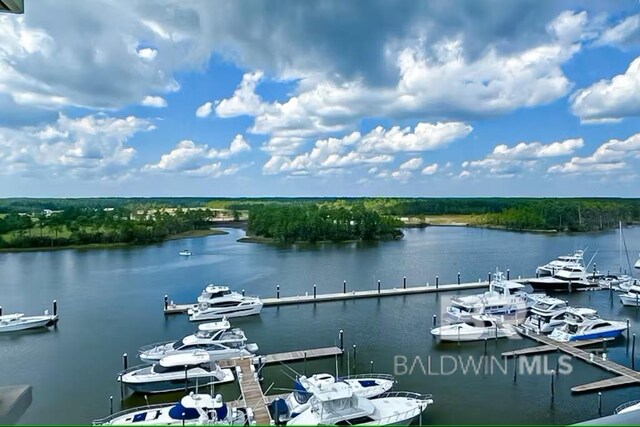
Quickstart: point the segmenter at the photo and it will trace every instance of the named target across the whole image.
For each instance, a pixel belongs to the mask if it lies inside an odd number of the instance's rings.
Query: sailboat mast
[[[622,274],[623,270],[623,259],[622,261],[623,253],[622,255],[623,249],[623,242],[622,227],[622,223],[623,222],[619,221],[619,262],[620,274]]]

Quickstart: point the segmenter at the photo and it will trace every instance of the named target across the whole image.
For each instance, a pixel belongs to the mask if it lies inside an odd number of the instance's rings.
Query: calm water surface
[[[7,312],[37,313],[50,307],[52,299],[58,299],[61,319],[56,330],[0,335],[0,385],[32,384],[33,400],[21,423],[86,423],[109,413],[109,396],[113,394],[118,409],[120,392],[116,377],[123,352],[134,356],[141,345],[185,336],[196,328],[184,315],[164,316],[161,307],[164,293],[177,302],[192,302],[209,281],[262,296],[274,296],[277,283],[283,295],[305,294],[317,283],[319,292],[341,291],[343,280],[347,280],[349,289],[373,289],[378,279],[384,287],[401,286],[403,275],[411,285],[434,283],[436,274],[442,283],[454,282],[459,271],[464,281],[477,281],[495,268],[510,269],[512,277],[533,275],[536,266],[577,248],[588,247],[587,262],[597,249],[595,260],[600,270],[619,271],[618,233],[614,232],[553,236],[468,228],[432,228],[407,230],[402,241],[281,247],[235,242],[244,232],[231,229],[229,235],[174,241],[147,247],[105,250],[16,253],[0,253],[0,303]],[[264,309],[260,317],[233,319],[234,326],[242,327],[263,353],[336,345],[338,330],[344,329],[346,346],[357,344],[356,370],[367,373],[373,360],[375,372],[394,372],[394,356],[401,355],[412,361],[420,357],[426,372],[416,366],[412,375],[399,375],[397,389],[433,393],[435,402],[427,411],[424,422],[435,424],[486,423],[572,423],[597,416],[597,394],[571,396],[570,387],[609,377],[603,370],[575,361],[572,374],[558,377],[552,400],[549,375],[519,375],[514,383],[512,361],[507,374],[500,371],[444,375],[452,369],[452,358],[484,355],[484,343],[448,344],[435,342],[429,333],[433,314],[439,313],[441,303],[455,293],[406,296]],[[634,308],[624,308],[610,292],[577,292],[562,296],[573,303],[597,308],[604,317],[632,320],[632,332],[640,332],[640,312]],[[640,388],[629,387],[603,392],[603,414],[610,413],[620,403],[640,398]],[[278,392],[291,386],[290,371],[282,365],[266,369],[264,386]],[[501,352],[533,345],[529,340],[502,340],[488,344],[487,355],[499,357]],[[620,363],[630,364],[629,340],[624,337],[609,345],[610,358]],[[624,229],[632,264],[640,250],[640,227]],[[307,372],[335,372],[335,360],[309,361]],[[235,384],[218,388],[228,400],[235,399],[240,392]],[[151,396],[150,402],[173,401],[181,394]],[[140,397],[127,397],[125,406],[145,403]],[[178,256],[177,252],[186,247],[195,254],[189,258]],[[340,360],[340,373],[347,371],[346,356]],[[555,369],[555,355],[549,356],[549,367]],[[303,373],[302,362],[290,366]]]

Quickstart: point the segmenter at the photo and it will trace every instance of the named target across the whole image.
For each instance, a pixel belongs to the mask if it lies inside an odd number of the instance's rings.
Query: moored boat
[[[192,254],[192,252],[191,251],[187,249],[184,249],[179,252],[179,255],[184,256],[191,256]]]
[[[537,267],[536,274],[540,277],[549,276],[553,276],[558,271],[563,268],[567,266],[574,265],[583,265],[584,250],[578,250],[570,255],[566,255],[560,256],[556,259],[542,266]]]
[[[254,423],[253,414],[250,408],[243,408],[229,407],[224,401],[220,393],[214,397],[207,394],[196,394],[192,393],[182,398],[178,403],[150,405],[130,409],[113,414],[105,418],[93,421],[93,425],[225,425],[250,425]]]
[[[25,316],[24,313],[15,313],[2,315],[2,310],[0,306],[0,333],[5,332],[12,332],[47,327],[55,325],[59,319],[57,312],[57,302],[54,301],[53,306],[54,313],[51,315],[46,309],[43,315],[33,316]]]
[[[553,330],[549,337],[557,341],[563,342],[603,338],[614,338],[618,336],[627,329],[627,323],[620,321],[601,319],[593,309],[577,308],[570,307],[566,310],[564,325]]]
[[[538,298],[530,310],[530,314],[524,322],[523,327],[535,333],[551,333],[555,328],[563,325],[565,314],[569,306],[567,302],[557,298],[547,296]]]
[[[497,338],[512,337],[517,335],[515,328],[509,324],[505,324],[502,320],[496,316],[486,315],[475,315],[465,321],[441,326],[431,330],[431,334],[443,341],[475,341],[493,338]]]

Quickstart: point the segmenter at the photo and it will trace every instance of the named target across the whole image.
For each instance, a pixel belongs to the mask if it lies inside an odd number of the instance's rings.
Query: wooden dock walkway
[[[519,356],[525,356],[534,354],[538,354],[547,352],[558,351],[558,345],[544,345],[512,351],[503,352],[502,355],[504,357],[513,357],[517,354]],[[598,344],[602,344],[603,341],[612,341],[611,337],[606,339],[595,339],[576,341],[570,342],[566,344],[572,347],[584,347]],[[556,342],[552,340],[554,343]]]
[[[334,356],[343,354],[343,350],[335,346],[333,347],[327,347],[304,350],[299,350],[252,357],[253,358],[246,358],[251,361],[254,365],[265,365],[278,363],[293,362]],[[223,368],[231,368],[236,366],[236,359],[228,359],[217,362]]]
[[[267,407],[267,403],[258,379],[251,358],[241,358],[239,359],[234,359],[242,396],[244,402],[243,406],[251,408],[253,412],[256,425],[270,425],[272,422],[271,416]]]
[[[485,288],[489,286],[489,282],[480,280],[477,282],[470,282],[457,284],[435,284],[423,286],[403,286],[391,288],[379,288],[372,290],[353,290],[349,291],[324,294],[317,294],[317,292],[305,293],[304,295],[288,296],[279,296],[279,292],[277,297],[261,298],[265,307],[287,305],[330,302],[356,299],[419,294]],[[165,297],[164,313],[169,314],[186,313],[188,309],[196,307],[197,303],[184,304],[168,303],[167,297]],[[525,278],[518,278],[513,281],[523,283],[530,280]]]
[[[544,345],[536,348],[538,349],[550,347],[552,349],[556,349],[592,365],[599,367],[617,376],[614,377],[570,388],[573,393],[579,393],[595,391],[625,385],[640,385],[640,372],[634,370],[602,357],[578,348],[579,346],[572,343],[559,342],[552,339],[545,335],[531,334],[523,333],[523,328],[516,328],[523,335]],[[524,355],[525,350],[517,351],[517,355]],[[588,340],[592,342],[584,345],[595,344],[594,340]],[[598,340],[601,344],[604,340]]]

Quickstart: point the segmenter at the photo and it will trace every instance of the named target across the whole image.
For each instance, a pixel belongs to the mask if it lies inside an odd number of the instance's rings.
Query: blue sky
[[[618,2],[460,1],[454,2],[378,1],[346,3],[342,1],[257,3],[248,1],[85,1],[27,1],[25,15],[0,15],[0,197],[151,196],[607,196],[638,197],[640,151],[640,2]]]

